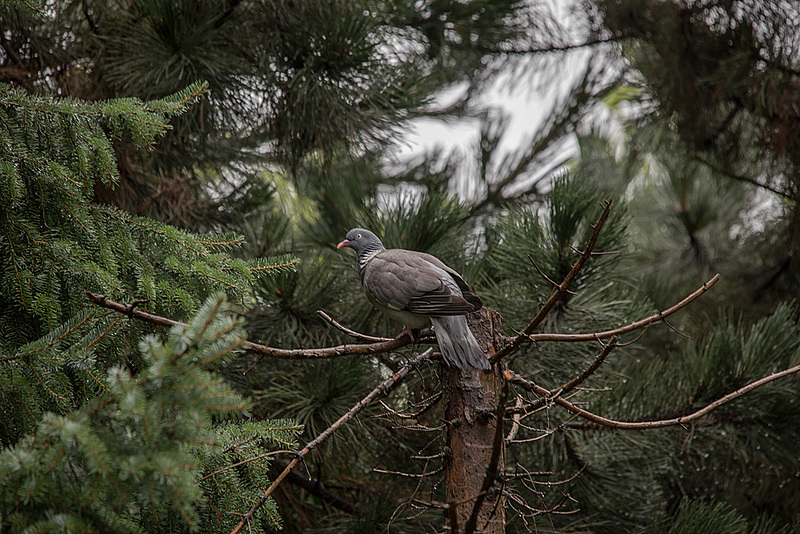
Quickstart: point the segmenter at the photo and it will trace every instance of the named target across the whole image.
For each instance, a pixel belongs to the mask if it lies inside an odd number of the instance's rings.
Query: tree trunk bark
[[[459,370],[446,367],[444,384],[448,399],[445,415],[448,429],[448,444],[450,452],[446,466],[446,495],[449,506],[446,531],[455,534],[464,534],[477,501],[480,507],[471,521],[475,533],[500,534],[505,532],[504,498],[494,483],[484,492],[484,485],[494,481],[498,473],[503,472],[505,457],[502,423],[502,409],[498,410],[498,406],[505,403],[504,379],[500,366],[496,365],[492,371],[484,372],[474,369]],[[468,316],[469,325],[478,342],[487,354],[493,354],[500,347],[502,336],[501,316],[495,311],[483,308]],[[492,466],[493,455],[496,459],[496,465]],[[498,436],[498,413],[500,427]]]

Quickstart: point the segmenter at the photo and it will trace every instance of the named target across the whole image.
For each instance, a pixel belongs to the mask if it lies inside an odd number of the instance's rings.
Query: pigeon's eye
[[[356,235],[357,239],[361,239],[362,237],[362,236],[360,233]]]

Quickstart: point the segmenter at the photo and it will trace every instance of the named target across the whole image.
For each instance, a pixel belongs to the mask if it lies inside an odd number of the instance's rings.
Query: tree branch
[[[388,352],[408,345],[412,342],[408,336],[400,336],[400,337],[372,343],[360,344],[347,344],[331,347],[304,349],[284,349],[266,346],[261,344],[245,341],[242,346],[246,350],[274,358],[289,359],[317,359],[330,358],[356,354],[365,355]],[[132,305],[124,304],[110,300],[103,295],[85,291],[87,298],[96,305],[110,309],[137,319],[161,326],[187,326],[187,324],[137,309]]]
[[[713,170],[733,179],[754,185],[797,203],[797,198],[788,193],[777,189],[766,183],[762,183],[755,179],[747,176],[736,173],[712,162],[696,154],[694,158],[699,162],[707,166]]]
[[[599,236],[601,230],[609,215],[612,203],[610,199],[603,203],[603,212],[593,227],[593,231],[581,255],[564,279],[555,289],[537,314],[520,334],[490,358],[492,364],[514,351],[524,342],[530,339],[530,335],[543,320],[567,290],[568,287],[590,256]]]
[[[567,51],[609,43],[619,42],[629,39],[628,35],[620,34],[616,34],[606,37],[595,37],[579,43],[551,44],[553,45],[532,46],[527,48],[517,47],[510,48],[490,47],[482,47],[485,53],[513,55],[523,55],[541,53],[560,52]]]
[[[515,407],[514,411],[509,413],[514,413],[515,417],[520,413],[528,414],[542,407],[552,400],[552,397],[559,397],[569,392],[582,383],[598,369],[604,362],[608,355],[617,345],[617,341],[614,336],[608,344],[604,346],[603,350],[590,365],[575,377],[558,388],[554,390],[550,396],[546,396],[536,400],[522,410],[520,406]]]
[[[289,474],[294,467],[310,452],[333,435],[341,426],[353,418],[376,398],[384,396],[400,383],[409,372],[431,358],[433,352],[432,348],[427,350],[413,360],[404,365],[399,371],[377,386],[366,396],[335,422],[304,447],[273,482],[255,504],[242,518],[230,534],[237,534],[244,526],[249,525],[250,520],[258,509],[265,504],[269,497]]]
[[[391,338],[380,337],[372,336],[358,332],[344,326],[334,319],[332,317],[322,310],[317,310],[316,314],[324,320],[345,334],[360,340],[367,342],[382,342],[391,340]]]
[[[669,419],[635,422],[613,420],[592,413],[580,408],[560,397],[555,397],[553,392],[535,384],[517,375],[512,375],[511,381],[516,384],[535,393],[549,397],[556,403],[573,413],[600,425],[617,429],[643,429],[660,428],[687,424],[701,418],[720,406],[745,394],[756,388],[789,375],[800,372],[800,364],[757,380],[722,397],[700,409],[690,414]]]
[[[679,302],[668,309],[659,312],[646,318],[616,329],[601,332],[582,334],[567,334],[549,333],[529,334],[524,339],[533,342],[542,341],[581,342],[606,339],[635,331],[648,326],[656,322],[661,321],[668,316],[678,311],[709,290],[720,278],[720,274],[715,274],[710,280],[706,282],[699,288]]]

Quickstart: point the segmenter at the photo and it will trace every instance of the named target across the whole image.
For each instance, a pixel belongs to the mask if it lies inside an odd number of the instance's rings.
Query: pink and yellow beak
[[[337,244],[337,249],[340,249],[349,245],[350,241],[346,239]]]

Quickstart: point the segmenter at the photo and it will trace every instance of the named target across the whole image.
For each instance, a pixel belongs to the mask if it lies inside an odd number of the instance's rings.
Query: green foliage
[[[91,507],[108,498],[114,531],[188,531],[227,531],[268,482],[264,469],[272,447],[294,448],[295,423],[270,417],[300,417],[310,440],[419,346],[386,355],[308,362],[270,360],[242,357],[213,370],[253,400],[253,422],[220,424],[203,442],[172,446],[193,471],[179,473],[183,503],[164,485],[146,502],[130,477],[117,483],[132,490],[125,501],[98,475],[89,449],[64,445],[51,422],[79,421],[84,429],[105,412],[98,399],[116,399],[107,371],[125,366],[133,383],[153,368],[132,346],[147,326],[87,305],[81,293],[88,288],[172,317],[194,312],[207,294],[222,291],[246,311],[250,336],[263,343],[298,348],[351,341],[315,314],[322,308],[346,325],[369,334],[394,335],[400,327],[376,313],[361,293],[351,252],[333,248],[351,226],[372,227],[388,245],[432,252],[463,274],[487,304],[502,313],[507,335],[525,326],[554,288],[545,276],[559,283],[578,256],[607,197],[615,207],[589,262],[539,330],[567,333],[607,330],[666,308],[718,271],[723,277],[713,290],[663,324],[653,325],[632,346],[618,347],[570,399],[593,412],[626,420],[655,419],[691,412],[746,383],[798,361],[796,308],[781,303],[797,294],[799,276],[796,8],[791,2],[588,1],[580,4],[589,19],[560,28],[544,3],[509,1],[405,1],[229,0],[104,2],[63,0],[36,11],[2,2],[2,76],[0,166],[0,399],[5,443],[32,445],[30,465],[44,475],[33,454],[59,443],[71,465],[86,464],[69,479],[82,498],[59,506]],[[643,432],[603,431],[551,406],[523,417],[507,453],[509,531],[678,532],[787,532],[799,522],[797,380],[789,377],[731,402],[692,426]],[[443,502],[443,408],[436,364],[421,370],[305,461],[309,477],[357,505],[347,512],[316,494],[282,485],[281,521],[288,532],[439,531],[444,523],[440,510],[420,509],[423,501]],[[387,149],[395,132],[422,115],[478,118],[481,132],[467,151],[438,148],[417,162],[398,162]],[[585,368],[601,349],[597,343],[527,345],[507,361],[512,369],[547,387],[556,387]],[[545,117],[531,117],[529,137],[520,137],[480,93],[485,86],[566,88]],[[584,71],[575,73],[573,54],[524,54],[524,49],[572,48],[588,29],[596,40],[615,42],[590,54]],[[201,78],[209,82],[198,103],[177,116],[175,106],[194,94]],[[106,521],[70,510],[43,522]],[[278,529],[275,502],[251,526]],[[122,447],[100,432],[86,430],[89,442]],[[14,502],[15,513],[32,515],[46,505]],[[374,467],[433,476],[419,478],[375,473]],[[294,272],[289,254],[304,260]],[[519,390],[520,403],[537,400]],[[387,409],[416,414],[400,418]]]
[[[492,306],[505,311],[504,317],[511,328],[522,329],[553,290],[552,282],[560,283],[578,259],[592,232],[592,228],[602,211],[603,194],[587,179],[564,176],[554,181],[551,193],[543,207],[520,207],[487,230],[486,278],[491,288],[486,294]],[[624,257],[620,252],[626,248],[626,206],[616,203],[595,247],[595,251],[610,253],[592,256],[570,288],[577,296],[566,294],[550,315],[544,328],[555,332],[562,324],[569,330],[589,330],[613,320],[624,321],[621,293],[625,291]],[[614,303],[606,311],[602,309],[611,299]]]
[[[668,522],[664,521],[661,525],[652,527],[645,531],[649,534],[676,534],[680,533],[693,534],[715,533],[720,534],[744,534],[748,531],[746,521],[728,506],[723,503],[712,504],[695,501],[691,501],[682,505],[676,516]]]
[[[262,274],[291,268],[293,261],[287,257],[251,260],[234,259],[226,252],[240,245],[242,238],[233,234],[197,235],[110,207],[91,203],[95,187],[102,182],[112,186],[119,178],[110,138],[130,134],[136,143],[150,147],[161,132],[168,128],[167,119],[182,112],[206,88],[197,83],[170,97],[145,103],[131,98],[92,103],[33,95],[7,85],[0,86],[0,159],[3,173],[0,191],[5,207],[0,215],[0,320],[2,363],[0,370],[0,400],[13,410],[3,411],[0,441],[8,445],[30,430],[47,410],[63,414],[108,388],[103,381],[108,367],[122,362],[130,352],[131,341],[142,333],[145,327],[99,311],[83,297],[86,290],[128,302],[141,299],[140,308],[176,317],[195,311],[205,296],[220,289],[243,305],[250,297],[250,285]]]
[[[101,189],[102,197],[126,211],[181,225],[202,226],[217,200],[207,189],[229,180],[238,188],[255,166],[270,162],[281,168],[300,169],[312,158],[324,169],[323,178],[331,178],[330,166],[341,152],[379,152],[404,120],[424,113],[432,95],[446,83],[461,82],[480,85],[494,46],[519,40],[532,23],[527,3],[513,0],[454,3],[430,2],[424,6],[410,0],[388,4],[380,0],[343,1],[291,0],[202,1],[144,0],[121,2],[59,0],[36,12],[19,5],[0,8],[9,53],[0,60],[20,85],[89,100],[120,97],[158,99],[204,79],[210,88],[203,101],[172,122],[175,128],[160,140],[157,152],[142,158],[128,143],[117,143],[124,187],[116,190]]]
[[[6,532],[58,532],[65,531],[114,532],[229,532],[237,513],[247,512],[266,482],[266,452],[273,447],[295,447],[295,436],[299,428],[290,421],[266,421],[258,423],[231,423],[215,429],[211,420],[242,413],[247,405],[214,371],[242,344],[244,334],[222,295],[209,298],[187,326],[173,326],[165,342],[148,335],[139,343],[141,369],[136,373],[121,365],[111,366],[105,379],[108,391],[67,415],[49,414],[37,425],[36,431],[0,453],[1,502],[0,529]],[[256,522],[279,527],[280,521],[272,503],[256,515]],[[239,468],[230,468],[235,461],[247,462]]]
[[[218,439],[216,444],[193,447],[192,453],[199,467],[197,482],[206,500],[206,504],[200,508],[201,526],[200,531],[226,533],[231,531],[241,519],[238,514],[247,512],[271,482],[268,478],[269,457],[275,455],[276,450],[297,449],[297,435],[303,427],[285,418],[239,423],[230,423],[216,428]],[[254,515],[253,524],[259,524],[273,528],[281,528],[282,522],[275,501],[271,499]]]
[[[796,6],[789,4],[743,0],[725,3],[712,2],[699,4],[689,2],[629,1],[612,2],[603,0],[596,3],[598,12],[607,28],[637,40],[636,45],[626,49],[635,68],[644,75],[648,92],[659,101],[659,106],[650,109],[676,121],[679,134],[693,150],[710,153],[715,160],[724,161],[733,167],[753,168],[761,164],[754,159],[759,155],[796,169],[798,163],[796,144],[799,135],[791,126],[795,101],[790,95],[791,79],[796,73],[793,21],[796,14]]]
[[[635,527],[663,514],[662,524],[666,530],[682,523],[681,515],[669,517],[670,504],[695,499],[735,508],[736,521],[775,521],[774,528],[796,523],[800,508],[796,476],[799,397],[794,377],[758,389],[719,408],[684,431],[681,427],[646,431],[595,431],[571,432],[572,461],[583,468],[571,494],[584,503],[586,513],[611,524]],[[771,316],[749,326],[721,317],[705,339],[685,345],[678,354],[656,354],[631,361],[624,380],[614,383],[613,392],[590,394],[591,411],[622,420],[655,420],[690,413],[757,379],[800,362],[798,343],[800,331],[794,309],[782,307]]]

